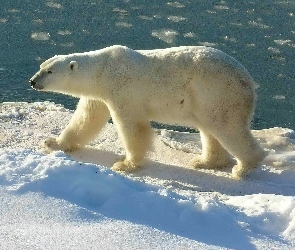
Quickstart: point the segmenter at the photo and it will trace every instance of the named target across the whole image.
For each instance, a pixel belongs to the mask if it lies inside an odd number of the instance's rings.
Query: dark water
[[[110,45],[117,44],[125,45],[134,49],[149,49],[185,45],[208,45],[222,50],[238,59],[249,71],[260,86],[258,90],[258,100],[253,127],[258,129],[279,126],[295,129],[295,71],[294,67],[295,37],[295,1],[268,1],[264,0],[240,1],[229,0],[225,1],[201,0],[179,1],[145,0],[115,0],[111,1],[91,0],[58,0],[54,1],[30,0],[1,0],[0,11],[0,82],[1,86],[0,101],[38,101],[49,100],[63,104],[68,108],[74,109],[78,100],[62,95],[36,92],[30,89],[28,80],[38,69],[41,62],[56,54],[65,54],[99,49]]]

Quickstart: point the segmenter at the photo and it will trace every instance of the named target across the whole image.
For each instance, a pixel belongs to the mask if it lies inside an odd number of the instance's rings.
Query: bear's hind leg
[[[203,168],[208,169],[221,168],[231,164],[232,160],[231,156],[230,155],[222,146],[214,136],[209,133],[202,131],[200,131],[202,146],[202,154],[196,157],[190,161],[190,165],[194,168]]]
[[[81,98],[73,115],[69,123],[66,127],[57,138],[49,138],[45,140],[44,145],[44,151],[48,153],[54,150],[61,150],[67,152],[72,151],[83,146],[96,136],[107,122],[110,116],[109,111],[107,107],[103,102],[96,100],[90,100],[86,98]]]
[[[128,120],[118,122],[114,119],[115,124],[118,129],[126,151],[126,157],[124,161],[119,161],[115,163],[111,169],[115,171],[123,171],[130,172],[135,171],[140,168],[143,163],[146,153],[150,148],[152,140],[152,130],[150,126],[150,121],[136,121]]]
[[[240,128],[236,127],[230,131],[224,131],[224,133],[220,133],[218,139],[231,154],[235,157],[237,161],[237,165],[234,166],[232,170],[232,178],[239,180],[248,175],[251,171],[253,169],[264,159],[267,154],[260,146],[251,133],[251,131],[247,128],[240,127]]]

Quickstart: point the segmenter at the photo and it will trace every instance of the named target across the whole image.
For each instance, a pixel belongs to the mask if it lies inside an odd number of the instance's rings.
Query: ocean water
[[[57,54],[65,54],[100,49],[110,45],[119,44],[135,49],[146,49],[163,48],[184,45],[204,45],[214,47],[223,51],[239,60],[249,71],[260,87],[257,90],[258,100],[252,128],[259,129],[277,126],[295,129],[295,71],[294,67],[295,37],[295,0],[283,0],[263,1],[259,0],[245,1],[229,0],[225,1],[201,0],[174,1],[152,0],[114,0],[110,1],[96,0],[57,0],[53,1],[23,0],[6,0],[1,2],[0,13],[0,102],[26,101],[28,102],[48,100],[63,104],[68,108],[74,109],[78,99],[62,95],[36,92],[29,87],[28,80],[38,69],[41,62]]]

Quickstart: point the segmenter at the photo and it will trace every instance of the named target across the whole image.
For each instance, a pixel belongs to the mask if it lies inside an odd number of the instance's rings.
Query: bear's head
[[[46,61],[40,65],[40,69],[29,81],[32,88],[39,91],[48,91],[64,93],[69,87],[69,84],[73,85],[76,78],[77,73],[78,65],[77,61],[73,60],[65,56],[54,56]]]

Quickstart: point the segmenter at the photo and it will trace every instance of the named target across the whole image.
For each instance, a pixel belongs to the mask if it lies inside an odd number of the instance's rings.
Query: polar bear
[[[246,70],[238,61],[221,51],[213,48],[201,46],[186,46],[152,50],[133,50],[124,46],[116,45],[99,50],[74,54],[54,56],[41,64],[40,69],[29,81],[34,90],[58,92],[74,96],[80,98],[77,108],[70,122],[57,138],[50,138],[45,141],[46,150],[56,150],[71,151],[82,147],[95,137],[111,117],[118,130],[126,152],[126,159],[115,163],[111,169],[118,171],[133,171],[142,166],[145,156],[151,145],[152,137],[152,130],[150,126],[150,121],[194,127],[200,131],[202,146],[202,154],[194,158],[190,163],[191,167],[212,169],[229,165],[232,160],[231,154],[238,161],[232,170],[232,177],[239,180],[245,176],[262,161],[266,154],[251,134],[249,126],[254,111],[255,95],[254,81]]]

